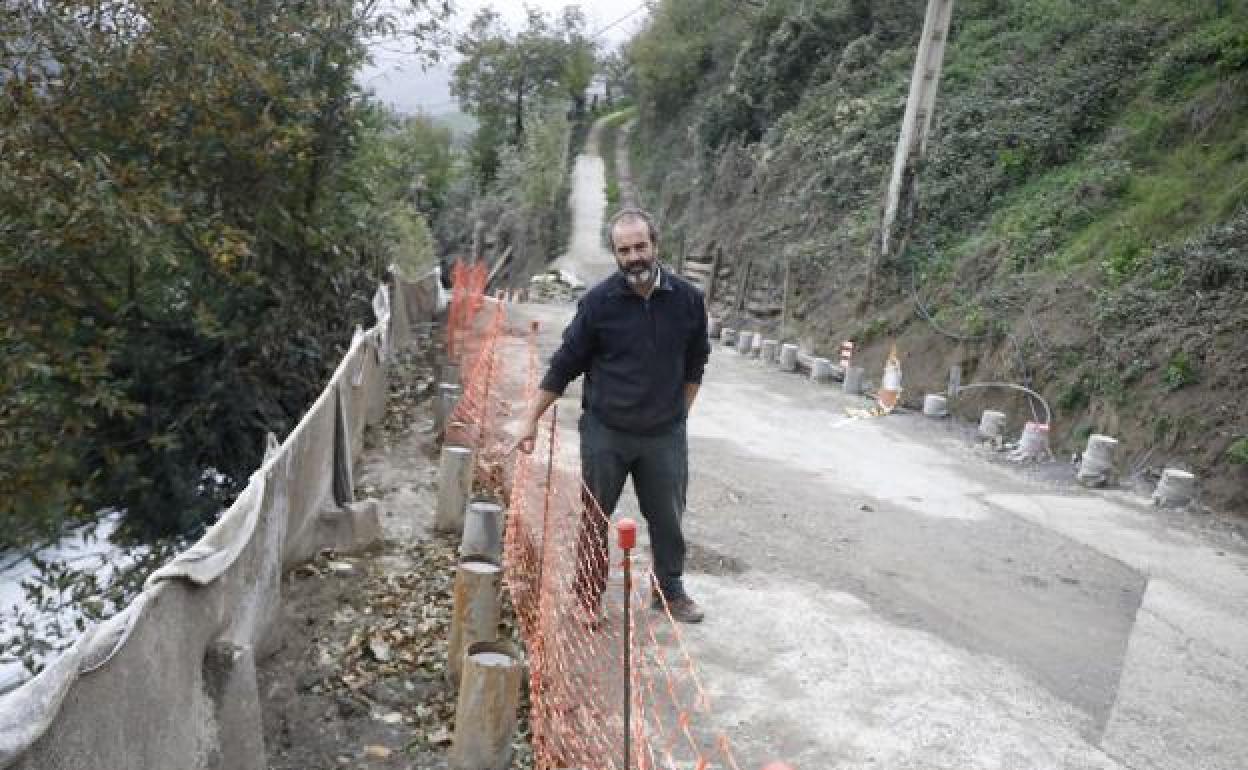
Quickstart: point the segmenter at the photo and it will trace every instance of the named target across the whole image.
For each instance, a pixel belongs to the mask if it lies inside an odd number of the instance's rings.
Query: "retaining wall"
[[[266,766],[255,665],[281,645],[275,633],[281,602],[281,575],[287,567],[310,558],[325,547],[352,551],[381,537],[377,505],[352,500],[352,467],[361,452],[364,428],[384,415],[389,353],[411,341],[412,324],[431,320],[438,307],[437,272],[415,282],[393,276],[390,287],[380,287],[373,303],[378,323],[368,331],[357,329],[352,344],[323,392],[281,445],[270,434],[264,463],[232,506],[199,542],[153,574],[126,610],[93,629],[39,675],[0,699],[0,767],[24,770],[209,770],[263,770]]]

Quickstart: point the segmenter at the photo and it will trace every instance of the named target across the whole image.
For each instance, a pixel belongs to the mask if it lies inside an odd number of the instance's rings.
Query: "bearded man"
[[[583,481],[589,494],[578,540],[577,594],[584,612],[596,619],[607,578],[607,520],[613,513],[627,478],[631,478],[650,536],[655,578],[654,607],[661,608],[664,601],[675,620],[698,623],[705,615],[685,590],[682,579],[686,550],[682,527],[688,480],[687,416],[697,395],[710,350],[703,292],[658,263],[658,232],[650,214],[631,207],[616,214],[608,225],[610,242],[619,270],[584,294],[522,423],[519,449],[531,453],[539,419],[577,376],[585,375],[579,432]]]

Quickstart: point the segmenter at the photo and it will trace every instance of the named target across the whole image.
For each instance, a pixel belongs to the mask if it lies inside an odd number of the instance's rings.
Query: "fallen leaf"
[[[372,636],[368,643],[368,649],[373,658],[379,662],[383,663],[388,662],[392,659],[392,650],[390,645],[380,636]]]

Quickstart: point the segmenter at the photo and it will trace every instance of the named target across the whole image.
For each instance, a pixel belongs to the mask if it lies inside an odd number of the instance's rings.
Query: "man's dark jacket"
[[[703,292],[665,268],[661,269],[659,281],[647,300],[638,295],[619,271],[585,293],[541,384],[541,389],[561,394],[575,377],[586,374],[584,400],[586,408],[603,423],[618,430],[642,434],[659,434],[685,416],[684,384],[701,382],[710,349]]]

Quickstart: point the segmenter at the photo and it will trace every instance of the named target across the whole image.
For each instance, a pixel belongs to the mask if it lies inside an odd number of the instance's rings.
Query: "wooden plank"
[[[753,266],[753,260],[748,260],[742,277],[742,281],[738,291],[736,309],[738,313],[742,312],[745,304],[746,295],[748,290]]]
[[[720,266],[722,259],[722,247],[717,247],[713,257],[711,270],[705,290],[705,300],[708,305],[713,299],[719,274]]]
[[[785,263],[781,305],[782,309],[781,316],[781,334],[782,338],[787,332],[789,313],[790,280],[791,270],[790,260],[786,258]]]

